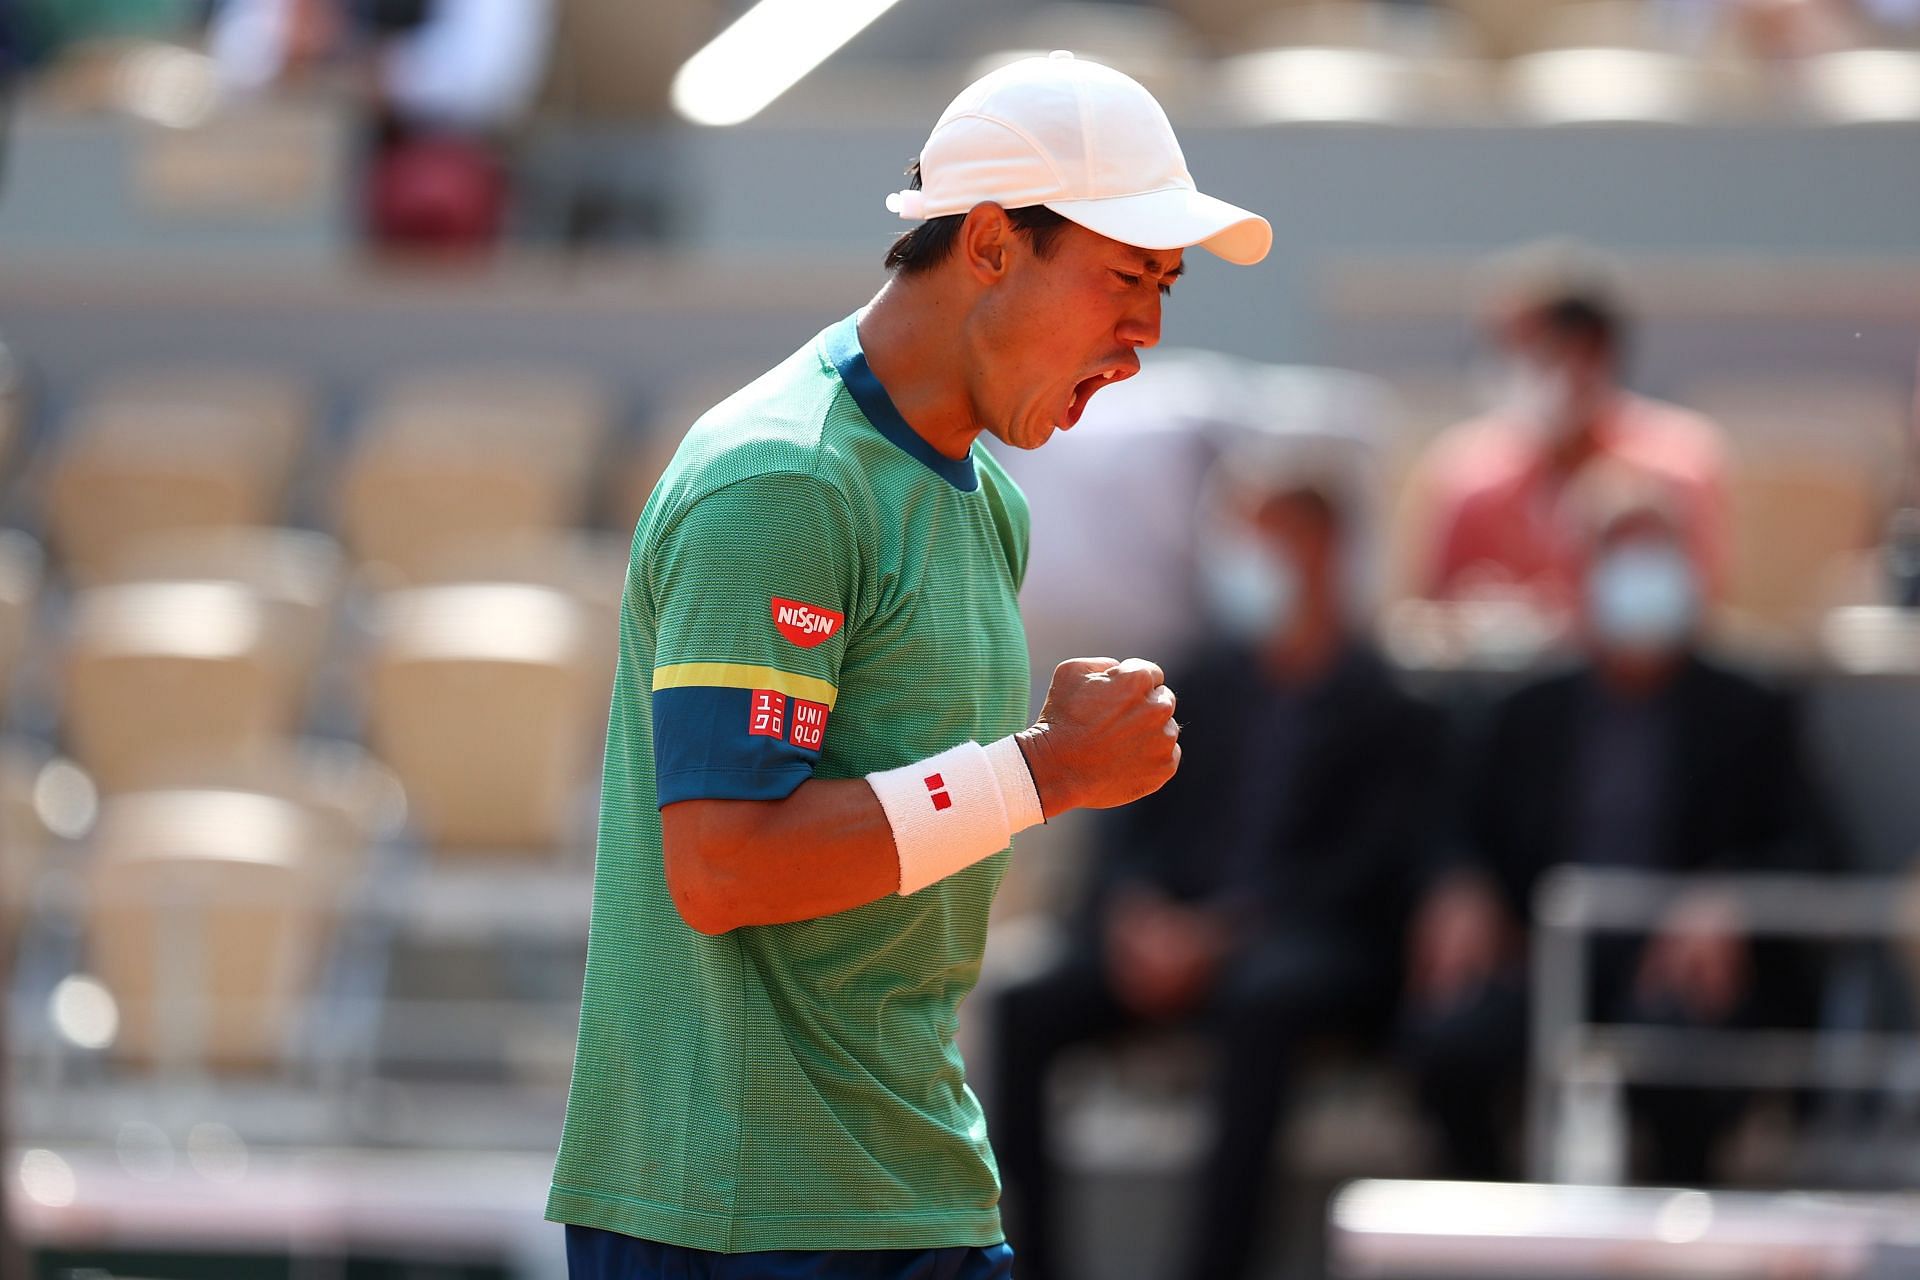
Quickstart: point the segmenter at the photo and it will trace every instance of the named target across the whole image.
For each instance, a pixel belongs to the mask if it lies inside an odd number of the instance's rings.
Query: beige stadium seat
[[[107,800],[102,810],[88,871],[85,947],[89,969],[114,997],[119,1017],[113,1051],[122,1061],[164,1071],[250,1071],[277,1065],[313,984],[335,913],[335,898],[313,855],[315,826],[304,809],[279,797],[232,790],[169,789],[127,793]]]
[[[146,539],[116,556],[106,576],[112,582],[202,581],[235,583],[256,593],[276,616],[276,623],[292,647],[289,652],[303,672],[311,672],[320,659],[345,583],[345,556],[338,543],[324,533],[292,528],[235,527],[219,529],[174,530]]]
[[[1363,4],[1280,6],[1258,22],[1243,41],[1246,50],[1221,60],[1216,74],[1227,105],[1242,118],[1261,123],[1422,120],[1484,113],[1493,91],[1465,23],[1445,12]]]
[[[1561,11],[1580,2],[1576,0],[1445,0],[1444,7],[1464,22],[1472,31],[1474,43],[1485,57],[1506,59],[1540,47],[1544,27]]]
[[[291,734],[301,717],[305,690],[295,653],[299,648],[260,595],[232,582],[158,582],[96,587],[76,596],[67,654],[63,730],[75,756],[109,792],[139,786],[157,770],[183,758],[239,754],[265,747]]]
[[[464,583],[519,583],[567,592],[582,609],[585,651],[583,657],[598,680],[589,682],[587,696],[603,715],[618,646],[621,602],[625,587],[631,541],[630,534],[604,534],[583,530],[527,531],[463,543],[431,563],[421,577],[422,585],[450,585]]]
[[[1042,56],[1054,49],[1068,48],[1136,78],[1157,94],[1179,94],[1181,76],[1192,68],[1196,47],[1194,36],[1179,17],[1165,8],[1068,0],[1062,3],[1041,4],[1004,22],[981,25],[971,46],[975,56],[969,74],[981,74],[1021,57]]]
[[[34,612],[42,577],[42,557],[37,544],[27,535],[15,530],[0,529],[0,718],[4,718],[13,676],[31,636]]]
[[[581,607],[564,592],[523,584],[463,584],[392,591],[380,602],[368,687],[367,744],[401,779],[413,823],[426,842],[442,851],[490,849],[544,856],[569,837],[575,799],[591,765],[587,686],[589,645]]]
[[[339,491],[340,521],[345,538],[357,560],[386,566],[403,581],[417,581],[433,560],[468,540],[492,538],[522,530],[556,529],[576,524],[583,518],[611,415],[593,382],[553,371],[493,369],[425,374],[394,385],[382,395],[363,423]]]
[[[1824,605],[1829,604],[1836,576],[1878,537],[1885,507],[1879,483],[1882,476],[1863,463],[1814,454],[1798,456],[1761,454],[1737,459],[1732,490],[1734,562],[1727,602],[1736,617],[1800,636],[1810,636]]]
[[[462,543],[532,529],[553,529],[576,523],[584,510],[576,484],[556,471],[523,458],[409,454],[358,457],[341,488],[341,529],[356,559],[408,582],[417,580],[434,560]]]
[[[149,777],[152,789],[235,790],[273,796],[302,807],[314,822],[316,868],[343,887],[364,872],[368,847],[397,835],[406,821],[405,793],[397,777],[359,744],[342,740],[307,738],[280,741],[239,754],[184,754],[156,766]]]
[[[179,529],[271,524],[280,510],[294,463],[303,447],[310,417],[300,384],[264,374],[175,371],[128,374],[98,388],[69,421],[48,488],[48,520],[54,546],[71,573],[84,582],[98,579],[126,549],[156,534]]]
[[[1682,402],[1714,419],[1728,431],[1736,452],[1817,456],[1840,460],[1857,460],[1875,469],[1901,465],[1911,404],[1909,389],[1890,380],[1797,372],[1789,374],[1707,378],[1687,386]]]
[[[185,405],[223,411],[240,420],[239,441],[277,476],[283,479],[303,453],[315,419],[314,389],[298,376],[260,369],[179,366],[129,369],[106,379],[95,388],[95,403],[118,410],[157,405]]]
[[[1846,124],[1912,122],[1920,119],[1920,48],[1863,48],[1831,51],[1806,59],[1796,70],[1801,98],[1812,112],[1824,120]]]
[[[1890,494],[1882,484],[1902,472],[1908,409],[1906,389],[1890,381],[1835,375],[1798,373],[1703,379],[1688,388],[1683,402],[1715,419],[1728,433],[1736,460],[1733,496],[1735,556],[1729,603],[1739,616],[1804,635],[1819,610],[1844,594],[1846,580],[1862,553],[1877,543]]]
[[[1230,53],[1265,44],[1261,29],[1279,12],[1306,9],[1360,9],[1366,7],[1358,0],[1170,0],[1166,7],[1177,15],[1207,48],[1219,53]]]
[[[595,378],[576,371],[551,367],[493,364],[482,366],[428,369],[394,381],[381,391],[365,428],[386,443],[450,450],[508,448],[534,453],[584,469],[594,465],[612,423],[613,409]]]

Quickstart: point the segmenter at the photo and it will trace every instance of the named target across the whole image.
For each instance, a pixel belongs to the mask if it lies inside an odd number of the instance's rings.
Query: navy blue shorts
[[[708,1252],[647,1241],[599,1229],[568,1225],[565,1229],[570,1280],[1012,1280],[1013,1250],[1005,1243],[987,1247],[958,1247],[922,1250],[776,1251],[729,1254]]]

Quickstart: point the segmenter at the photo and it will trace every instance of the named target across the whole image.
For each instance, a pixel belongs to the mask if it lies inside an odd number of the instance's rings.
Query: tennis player
[[[1060,53],[1010,64],[966,88],[941,116],[892,210],[917,223],[889,251],[890,279],[872,301],[701,417],[646,504],[633,542],[609,732],[582,1020],[568,1115],[546,1214],[564,1224],[574,1280],[628,1277],[975,1279],[1011,1276],[993,1154],[954,1039],[958,1004],[977,980],[991,903],[1015,832],[1076,807],[1115,807],[1157,789],[1179,765],[1175,698],[1153,661],[1077,657],[1058,666],[1039,721],[1028,723],[1028,655],[1015,599],[1028,558],[1025,499],[976,439],[984,430],[1012,447],[1034,448],[1075,423],[1096,390],[1133,372],[1160,334],[1162,298],[1194,244],[1239,264],[1259,261],[1272,238],[1264,219],[1196,191],[1166,115],[1142,85],[1107,67]]]

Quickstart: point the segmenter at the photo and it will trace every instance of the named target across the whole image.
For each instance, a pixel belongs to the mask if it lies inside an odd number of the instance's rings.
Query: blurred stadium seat
[[[259,593],[232,582],[143,582],[91,588],[76,596],[65,662],[64,730],[75,756],[110,791],[138,786],[182,757],[240,756],[290,735],[299,723],[305,690],[298,656],[313,651],[313,640],[275,614],[269,601]]]
[[[87,872],[86,950],[91,970],[111,993],[119,1014],[113,1051],[118,1060],[167,1072],[268,1070],[280,1062],[320,963],[333,906],[332,887],[316,852],[317,829],[303,808],[277,797],[238,791],[177,789],[133,792],[108,799],[103,807]]]
[[[367,684],[367,736],[370,747],[402,779],[416,830],[436,852],[497,851],[544,859],[571,833],[578,790],[586,775],[590,743],[587,687],[603,685],[602,673],[586,671],[585,611],[565,592],[525,584],[467,583],[391,591],[379,602]]]
[[[1176,13],[1158,7],[1067,2],[1037,5],[1011,23],[993,27],[990,39],[982,39],[974,64],[984,71],[1021,57],[1042,55],[1055,49],[1073,49],[1079,56],[1093,58],[1135,77],[1159,95],[1180,92],[1182,74],[1190,68],[1195,51],[1195,37]]]
[[[362,424],[338,494],[342,534],[358,560],[386,566],[406,581],[417,580],[433,559],[473,538],[579,524],[586,514],[595,468],[609,429],[611,411],[590,381],[561,374],[499,369],[423,374],[387,388]]]
[[[176,529],[271,524],[278,516],[294,463],[303,451],[312,413],[300,383],[270,374],[228,371],[159,370],[121,375],[98,388],[67,425],[49,484],[47,521],[54,546],[66,571],[83,582],[100,578],[124,551],[154,534]]]
[[[1804,639],[1811,638],[1821,608],[1829,601],[1837,578],[1853,557],[1876,542],[1885,507],[1878,474],[1863,462],[1803,457],[1753,455],[1736,458],[1731,497],[1734,557],[1726,604],[1738,615]]]
[[[1463,20],[1472,31],[1475,44],[1485,56],[1496,59],[1506,59],[1538,47],[1542,25],[1567,6],[1570,0],[1445,0],[1445,8]]]
[[[1670,10],[1643,4],[1604,0],[1561,6],[1541,15],[1531,29],[1529,48],[1512,59],[1505,71],[1510,104],[1521,115],[1544,123],[1677,122],[1752,110],[1760,88],[1752,67],[1734,51],[1723,47],[1704,57],[1700,39],[1674,24]]]
[[[368,849],[398,836],[408,812],[404,790],[394,773],[356,743],[335,739],[304,738],[279,740],[244,752],[185,753],[155,764],[148,776],[149,788],[238,791],[272,797],[300,807],[313,825],[312,851],[316,868],[327,880],[348,889],[368,870]]]
[[[1810,639],[1821,610],[1845,595],[1844,580],[1852,563],[1878,542],[1892,495],[1885,480],[1901,466],[1906,408],[1902,389],[1892,383],[1835,376],[1757,375],[1703,379],[1690,388],[1684,400],[1728,429],[1735,457],[1732,498],[1734,562],[1727,603],[1737,614],[1803,640]]]
[[[1834,51],[1809,58],[1798,70],[1800,94],[1808,107],[1817,117],[1837,123],[1885,123],[1920,120],[1920,49],[1857,49]]]
[[[1436,13],[1423,14],[1424,21],[1384,20],[1379,10],[1356,6],[1281,12],[1259,26],[1247,50],[1221,59],[1218,72],[1228,104],[1241,116],[1253,122],[1381,122],[1460,117],[1487,111],[1491,89],[1470,46],[1466,29]]]
[[[596,679],[586,686],[594,714],[604,716],[606,687],[617,654],[621,622],[620,608],[628,571],[630,536],[576,529],[555,531],[529,530],[467,541],[450,548],[427,564],[420,576],[421,585],[448,585],[460,583],[520,583],[566,592],[581,608],[586,659]]]
[[[302,529],[236,526],[232,528],[175,530],[157,534],[123,550],[113,561],[104,577],[111,583],[200,581],[234,583],[256,593],[275,616],[289,648],[288,654],[303,674],[310,674],[321,659],[345,582],[345,559],[339,545],[327,535]]]

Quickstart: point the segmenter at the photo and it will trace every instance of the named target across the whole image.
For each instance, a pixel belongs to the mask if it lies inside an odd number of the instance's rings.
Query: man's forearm
[[[782,800],[690,800],[666,806],[662,812],[667,881],[677,906],[690,927],[714,935],[741,926],[796,922],[842,912],[892,894],[899,888],[900,868],[891,830],[877,797],[865,779],[811,779]]]

